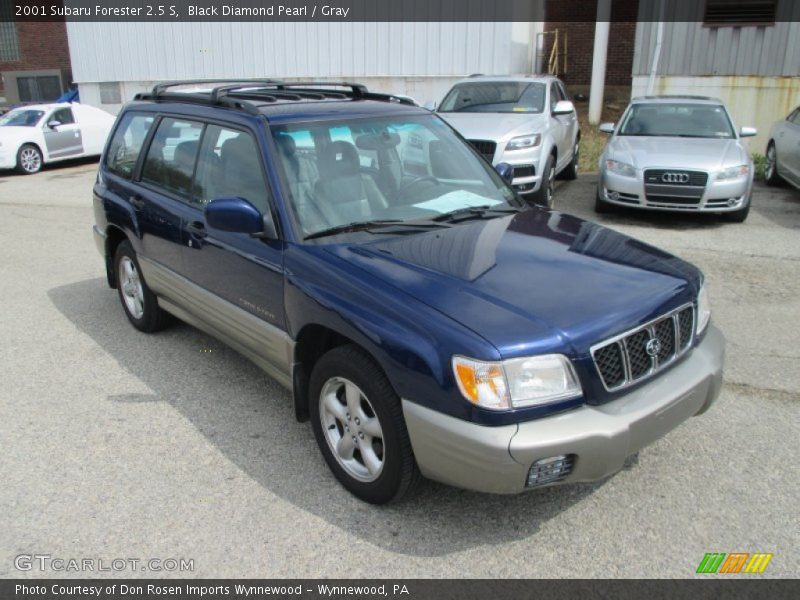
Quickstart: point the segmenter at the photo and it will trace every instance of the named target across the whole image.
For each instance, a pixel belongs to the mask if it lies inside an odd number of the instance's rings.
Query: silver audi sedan
[[[772,128],[766,150],[766,159],[765,178],[768,185],[778,185],[783,180],[800,189],[800,105],[784,119],[775,123]]]
[[[616,205],[658,210],[725,213],[730,220],[743,222],[749,213],[754,170],[751,157],[741,138],[757,135],[755,128],[743,127],[737,132],[727,109],[720,100],[708,97],[686,96],[646,96],[633,99],[618,124],[605,123],[600,126],[601,131],[611,136],[600,158],[596,212],[607,212]]]

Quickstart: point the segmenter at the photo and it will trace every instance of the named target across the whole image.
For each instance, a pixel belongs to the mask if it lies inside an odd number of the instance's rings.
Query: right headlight
[[[582,395],[582,389],[571,362],[565,356],[558,354],[548,354],[493,362],[481,361],[460,356],[454,356],[452,360],[454,374],[460,391],[465,398],[476,405],[493,410],[501,410],[547,404],[552,402],[576,397]]]
[[[622,176],[634,178],[636,177],[636,170],[634,166],[627,163],[609,159],[606,159],[606,169],[609,171]]]
[[[699,335],[704,331],[710,322],[711,312],[711,307],[707,292],[704,284],[703,284],[698,295],[697,304],[697,317],[696,334]]]
[[[512,138],[506,145],[506,150],[515,150],[535,147],[540,145],[541,141],[541,134],[536,133],[525,135]]]

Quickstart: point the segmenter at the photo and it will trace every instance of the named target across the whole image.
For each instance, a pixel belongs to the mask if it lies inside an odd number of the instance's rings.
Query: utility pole
[[[610,27],[611,0],[597,0],[597,7],[591,82],[588,119],[590,124],[596,124],[600,122],[602,112],[608,43]]]

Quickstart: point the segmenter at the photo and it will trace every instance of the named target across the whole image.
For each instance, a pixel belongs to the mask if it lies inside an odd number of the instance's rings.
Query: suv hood
[[[701,274],[695,267],[667,253],[606,228],[559,212],[533,208],[507,217],[463,223],[447,229],[390,238],[364,244],[328,246],[328,251],[410,294],[467,327],[494,345],[504,358],[571,349],[576,356],[587,353],[590,346],[693,300],[699,288]]]
[[[640,169],[651,167],[674,168],[688,168],[712,171],[726,167],[747,164],[749,160],[747,153],[737,139],[648,137],[644,136],[616,136],[609,142],[605,157],[630,164]]]
[[[546,119],[544,114],[538,113],[499,113],[457,112],[437,113],[459,132],[465,139],[500,141],[514,136],[541,132],[546,126]]]

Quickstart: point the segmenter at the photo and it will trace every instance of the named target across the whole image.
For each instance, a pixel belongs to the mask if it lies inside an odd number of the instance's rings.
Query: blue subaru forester
[[[440,118],[404,99],[370,92],[362,85],[265,81],[179,82],[159,85],[123,107],[104,153],[94,188],[95,238],[128,319],[139,331],[156,332],[174,316],[220,338],[292,391],[297,419],[310,421],[323,456],[341,484],[364,501],[382,504],[406,496],[421,476],[482,492],[513,493],[542,486],[600,479],[620,469],[627,457],[711,405],[721,386],[724,340],[713,324],[700,270],[670,254],[600,226],[559,212],[526,205],[507,184],[514,172],[507,164],[494,169]]]

